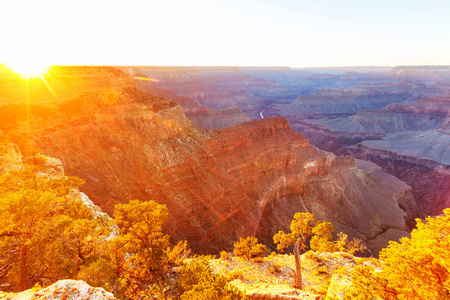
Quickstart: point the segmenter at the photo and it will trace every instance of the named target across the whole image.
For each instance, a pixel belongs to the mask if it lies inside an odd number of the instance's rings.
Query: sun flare
[[[32,78],[40,76],[43,73],[47,70],[49,66],[38,62],[23,61],[25,62],[19,62],[11,63],[7,65],[9,69],[10,69],[14,72],[25,78]]]

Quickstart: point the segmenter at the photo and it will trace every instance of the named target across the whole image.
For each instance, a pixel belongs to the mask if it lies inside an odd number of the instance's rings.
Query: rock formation
[[[336,118],[330,119],[326,118],[316,119],[307,119],[301,120],[298,117],[298,127],[308,130],[308,127],[316,127],[344,134],[379,134],[384,137],[386,134],[407,131],[421,131],[439,128],[450,115],[450,94],[445,94],[430,98],[422,98],[411,103],[394,103],[378,109],[358,111],[357,113],[345,118]],[[310,138],[314,139],[313,134]]]
[[[22,164],[22,156],[19,149],[17,145],[10,143],[9,143],[5,145],[4,146],[3,152],[0,156],[0,175],[3,175],[9,172],[9,171],[18,170],[21,168]]]
[[[445,129],[450,113],[450,91],[448,66],[440,67],[398,67],[384,73],[368,74],[363,79],[355,80],[353,85],[347,88],[329,88],[330,84],[336,84],[345,74],[335,76],[335,81],[326,83],[322,79],[318,79],[319,87],[310,94],[301,95],[295,100],[289,101],[285,99],[277,100],[264,109],[264,116],[282,116],[288,119],[293,129],[305,135],[312,145],[339,155],[349,155],[377,163],[387,172],[411,185],[413,194],[423,214],[438,214],[449,205],[449,157],[448,148],[450,137]],[[312,76],[301,79],[313,81]],[[282,76],[280,80],[286,83],[286,78]]]
[[[166,230],[176,240],[187,239],[190,247],[199,252],[216,252],[230,248],[240,236],[255,235],[268,245],[272,244],[272,236],[279,230],[286,230],[295,212],[308,210],[320,219],[332,222],[337,230],[365,240],[375,249],[385,245],[373,244],[376,239],[385,241],[400,232],[406,235],[411,218],[417,216],[417,208],[407,185],[368,163],[362,163],[350,157],[338,157],[310,146],[305,137],[289,128],[288,121],[282,117],[249,122],[215,131],[203,130],[193,126],[183,113],[182,107],[165,98],[151,96],[139,90],[129,76],[115,69],[69,69],[60,68],[49,74],[61,81],[77,81],[88,78],[83,87],[92,87],[70,99],[58,98],[48,100],[46,104],[53,112],[51,118],[30,117],[34,142],[44,154],[61,159],[67,173],[85,179],[87,184],[81,189],[107,212],[111,212],[114,204],[136,198],[143,200],[154,199],[167,205],[170,214]],[[96,81],[101,84],[111,82],[111,87],[97,88]],[[387,229],[395,229],[394,235]]]
[[[63,299],[68,300],[83,300],[87,299],[94,300],[114,300],[116,299],[112,293],[107,292],[102,288],[90,286],[83,281],[78,280],[61,280],[41,290],[32,289],[17,293],[6,293],[0,292],[0,299],[9,300],[59,300]]]
[[[42,162],[36,172],[36,176],[42,176],[46,178],[58,179],[66,176],[61,160],[51,157],[38,154],[32,158],[28,157],[23,157],[17,145],[10,143],[5,145],[0,142],[0,147],[3,146],[6,150],[4,154],[0,156],[0,176],[8,173],[12,171],[19,171],[25,168],[29,162],[32,164],[33,160],[38,159]],[[93,214],[95,218],[106,220],[111,220],[113,219],[98,206],[85,194],[81,192],[77,188],[70,191],[68,195],[69,198],[81,201]],[[118,235],[118,230],[116,225],[112,226],[111,237]]]
[[[374,162],[382,166],[385,171],[397,177],[412,186],[414,196],[422,211],[426,214],[440,214],[443,208],[450,206],[450,173],[449,169],[450,161],[450,137],[449,132],[446,128],[450,114],[450,93],[431,98],[424,98],[408,104],[392,104],[380,109],[363,111],[346,118],[298,120],[292,127],[296,130],[303,132],[314,145],[340,155],[349,155]]]

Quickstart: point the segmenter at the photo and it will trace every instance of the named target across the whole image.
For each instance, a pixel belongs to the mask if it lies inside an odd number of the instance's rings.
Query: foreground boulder
[[[112,293],[107,292],[102,288],[92,287],[83,281],[77,280],[61,280],[41,290],[32,289],[24,291],[20,293],[4,293],[0,292],[0,299],[5,300],[54,300],[58,299],[73,300],[84,300],[88,299],[93,300],[112,300],[116,299]]]

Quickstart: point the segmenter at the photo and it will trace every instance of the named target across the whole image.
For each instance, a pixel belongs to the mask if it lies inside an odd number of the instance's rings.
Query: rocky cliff
[[[439,128],[435,129],[420,131],[407,131],[390,134],[381,140],[377,141],[364,141],[351,148],[348,150],[353,156],[372,161],[383,167],[385,171],[396,176],[410,185],[415,198],[421,210],[428,215],[436,215],[441,214],[443,209],[450,207],[450,133],[446,127],[449,122],[448,119]]]
[[[127,80],[128,76],[117,70],[100,69],[96,76],[90,76],[90,84],[95,87],[97,82],[113,81],[111,88],[90,90],[71,99],[55,98],[47,99],[52,111],[51,118],[31,115],[30,120],[33,141],[44,154],[61,159],[68,174],[78,176],[86,180],[83,190],[106,211],[111,212],[115,203],[126,202],[133,198],[144,200],[154,199],[169,206],[169,220],[166,230],[176,240],[187,239],[191,248],[199,252],[215,252],[230,248],[239,236],[256,235],[269,246],[272,242],[272,236],[279,230],[286,230],[296,211],[309,211],[321,219],[332,222],[338,230],[367,241],[373,250],[386,245],[386,240],[407,234],[409,221],[417,215],[417,208],[407,185],[369,164],[362,164],[349,157],[338,157],[310,146],[304,136],[290,129],[287,119],[277,118],[254,121],[216,131],[202,130],[193,126],[183,113],[182,107],[165,98],[149,96]],[[61,81],[77,79],[77,71],[81,78],[86,78],[85,72],[95,75],[96,68],[68,70],[72,74],[68,78],[63,68],[50,75]],[[123,87],[119,82],[127,82]]]
[[[449,206],[450,192],[449,188],[450,142],[450,135],[446,129],[450,113],[450,94],[444,94],[433,98],[426,97],[410,103],[395,103],[379,109],[373,110],[361,111],[349,117],[329,119],[303,119],[299,116],[290,118],[293,122],[292,128],[301,132],[308,137],[313,145],[340,155],[349,155],[374,162],[382,166],[385,171],[404,181],[412,187],[414,196],[422,211],[426,214],[440,214],[444,208]]]
[[[59,179],[66,176],[62,162],[58,159],[37,154],[33,157],[23,157],[18,146],[11,143],[4,144],[0,142],[0,148],[4,149],[0,155],[0,176],[8,173],[12,171],[18,171],[22,170],[28,166],[33,166],[33,162],[40,161],[39,165],[36,172],[36,176],[42,176],[46,178]],[[91,199],[85,194],[81,192],[77,188],[70,191],[67,197],[80,201],[91,211],[95,218],[106,220],[112,220],[112,218],[102,210],[99,206],[95,205]],[[110,237],[118,235],[118,230],[115,225],[111,227],[112,231]]]

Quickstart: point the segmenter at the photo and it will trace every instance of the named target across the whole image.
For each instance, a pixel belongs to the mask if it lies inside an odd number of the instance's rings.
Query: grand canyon
[[[232,0],[108,1],[0,0],[0,216],[0,300],[417,300],[450,300],[450,1],[434,0],[382,1]]]
[[[0,128],[5,145],[0,161],[0,174],[5,176],[30,161],[23,139],[45,158],[48,176],[75,176],[85,180],[80,198],[91,198],[91,205],[113,217],[114,205],[128,203],[133,199],[156,202],[167,206],[168,216],[162,230],[170,236],[172,246],[185,239],[192,252],[200,254],[218,254],[222,251],[233,251],[233,245],[241,238],[254,236],[271,251],[277,250],[273,237],[279,231],[288,231],[295,212],[308,212],[321,220],[332,223],[335,230],[362,241],[368,247],[360,255],[376,257],[391,242],[410,235],[418,219],[441,215],[450,204],[450,67],[440,66],[418,67],[292,68],[248,67],[166,67],[132,66],[102,67],[52,66],[41,76],[26,81],[5,66],[0,67]]]
[[[385,171],[411,186],[415,201],[425,215],[440,214],[449,204],[450,198],[449,181],[449,144],[448,127],[450,92],[450,68],[444,66],[414,67],[406,66],[390,68],[313,68],[309,69],[271,68],[148,68],[124,68],[126,72],[148,77],[151,81],[134,74],[139,87],[151,94],[162,95],[171,89],[176,95],[173,100],[182,105],[187,116],[198,126],[205,129],[215,129],[243,122],[245,117],[252,120],[271,117],[283,117],[287,119],[292,129],[304,135],[314,147],[337,154],[375,162]]]

